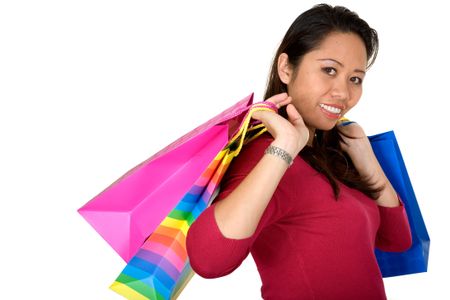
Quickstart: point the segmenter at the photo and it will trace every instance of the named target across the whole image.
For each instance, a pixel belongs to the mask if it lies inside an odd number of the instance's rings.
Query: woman
[[[187,248],[192,268],[201,276],[211,278],[227,275],[237,268],[251,251],[263,283],[261,290],[263,299],[386,299],[382,278],[374,253],[374,247],[387,251],[403,251],[410,247],[411,241],[409,226],[403,205],[377,162],[367,137],[359,125],[351,122],[340,122],[341,117],[357,104],[362,94],[362,83],[367,69],[374,61],[379,46],[376,31],[354,13],[343,7],[332,7],[324,4],[316,6],[300,15],[289,28],[275,56],[265,96],[280,109],[281,113],[259,112],[253,115],[267,127],[268,133],[248,144],[234,161],[222,182],[221,191],[215,201],[192,225],[187,236]]]

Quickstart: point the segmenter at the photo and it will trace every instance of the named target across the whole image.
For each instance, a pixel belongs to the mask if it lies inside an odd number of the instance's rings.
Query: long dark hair
[[[365,45],[368,60],[367,69],[374,63],[378,50],[378,39],[377,32],[373,29],[355,13],[344,7],[340,6],[333,7],[326,4],[319,4],[301,14],[292,24],[286,33],[275,55],[268,80],[264,100],[276,94],[287,92],[287,86],[280,79],[278,73],[278,57],[285,52],[289,58],[289,62],[293,67],[295,73],[304,55],[318,47],[327,35],[333,32],[354,33],[361,37]],[[349,156],[343,152],[340,143],[342,139],[336,127],[328,131],[317,130],[312,146],[307,146],[298,154],[315,169],[325,175],[332,186],[335,198],[338,199],[340,191],[338,181],[343,183],[362,192],[373,199],[377,199],[381,188],[375,188],[369,183],[367,178],[362,178],[354,166]],[[280,114],[287,119],[285,107],[280,109]]]

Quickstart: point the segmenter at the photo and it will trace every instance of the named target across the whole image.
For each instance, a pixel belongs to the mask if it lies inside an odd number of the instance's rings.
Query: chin
[[[314,128],[318,130],[324,131],[328,131],[332,129],[336,126],[338,120],[330,120],[327,122],[312,122],[305,125],[310,128]]]

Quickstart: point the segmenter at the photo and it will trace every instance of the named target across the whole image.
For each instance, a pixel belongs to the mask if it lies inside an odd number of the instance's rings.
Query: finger
[[[357,122],[351,121],[345,121],[340,124],[337,125],[337,126],[338,131],[345,140],[345,138],[349,138],[356,139],[363,138],[366,136],[364,131],[362,127]]]
[[[272,112],[268,113],[270,112],[264,111],[254,111],[251,116],[251,118],[255,119],[259,121],[263,121],[262,122],[266,120],[267,118],[267,114],[272,114]]]
[[[345,121],[337,125],[337,130],[340,135],[344,137],[352,136],[354,135],[354,131],[351,125],[350,127],[349,125],[354,124],[356,123],[352,121]]]
[[[354,135],[355,133],[355,125],[358,126],[358,125],[359,124],[354,121],[350,121],[350,120],[346,118],[341,118],[336,125],[337,128],[339,133],[343,133],[345,135],[350,135],[348,134]]]
[[[278,103],[277,107],[279,108],[283,106],[285,106],[291,103],[292,102],[292,98],[293,97],[289,96],[287,98],[279,103]]]
[[[304,121],[300,114],[297,110],[294,105],[290,104],[289,104],[286,109],[286,111],[288,115],[289,120],[295,127],[300,128],[298,127],[303,127],[305,126]]]
[[[266,100],[266,101],[270,102],[274,104],[278,107],[282,106],[282,103],[284,103],[291,97],[288,97],[287,93],[281,93],[273,96]]]

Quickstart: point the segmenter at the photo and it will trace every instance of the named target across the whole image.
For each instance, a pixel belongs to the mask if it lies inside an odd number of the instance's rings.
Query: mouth
[[[334,118],[332,119],[340,118],[343,108],[337,107],[338,106],[333,106],[321,103],[319,105],[324,113],[329,117]]]

